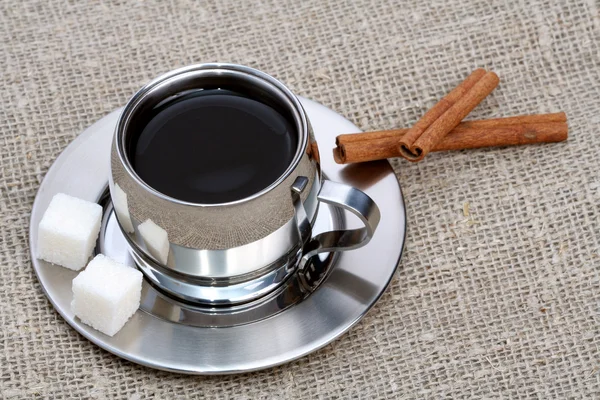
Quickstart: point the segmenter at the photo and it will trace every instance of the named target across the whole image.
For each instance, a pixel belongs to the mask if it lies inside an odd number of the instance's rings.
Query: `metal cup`
[[[164,290],[183,299],[210,304],[234,304],[254,299],[272,290],[298,269],[303,269],[311,258],[318,253],[353,249],[365,245],[373,235],[380,218],[379,209],[367,195],[355,188],[323,179],[319,163],[319,152],[306,114],[298,99],[287,87],[269,75],[252,68],[230,64],[200,64],[182,68],[162,75],[139,90],[127,104],[119,117],[111,153],[111,167],[110,192],[118,222],[131,246],[132,254],[147,277]],[[133,169],[128,154],[132,136],[148,122],[150,111],[160,103],[193,89],[226,88],[242,92],[257,100],[274,105],[296,126],[298,141],[293,160],[283,174],[266,188],[246,198],[219,204],[200,204],[183,201],[161,193],[144,182]],[[347,210],[358,216],[365,226],[359,229],[324,232],[312,238],[312,229],[320,203],[327,203]]]

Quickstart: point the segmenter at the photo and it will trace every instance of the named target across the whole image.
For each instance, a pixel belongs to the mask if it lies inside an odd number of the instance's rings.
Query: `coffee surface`
[[[130,148],[130,161],[138,176],[151,187],[164,194],[183,201],[207,204],[230,202],[248,197],[266,188],[283,174],[292,161],[297,147],[297,134],[292,123],[271,106],[236,92],[221,89],[201,90],[183,95],[161,104],[153,110],[149,121],[133,139]]]

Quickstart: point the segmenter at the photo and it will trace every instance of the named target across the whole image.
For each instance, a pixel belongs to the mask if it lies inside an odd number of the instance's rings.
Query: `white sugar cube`
[[[136,311],[140,304],[142,281],[142,275],[140,271],[117,262],[103,255],[99,254],[88,264],[87,268],[72,281],[73,300],[71,306],[73,313],[84,323],[110,336],[116,334]]]
[[[169,245],[168,234],[165,230],[149,219],[138,226],[138,229],[150,254],[161,263],[166,265],[168,260],[169,250]]]
[[[98,204],[76,198],[59,192],[53,197],[39,224],[38,235],[38,257],[49,262],[77,271],[84,267],[92,254],[100,229],[102,214],[102,207]]]

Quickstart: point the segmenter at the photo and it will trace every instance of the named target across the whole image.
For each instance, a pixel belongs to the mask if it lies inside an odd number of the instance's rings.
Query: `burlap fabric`
[[[0,12],[0,75],[3,79],[0,123],[0,398],[183,398],[197,396],[240,399],[273,398],[392,398],[411,399],[600,398],[600,160],[600,5],[596,0],[574,1],[544,0],[318,1],[215,1],[23,2],[4,0]],[[398,274],[378,304],[357,327],[329,346],[301,360],[266,371],[226,377],[192,377],[155,371],[123,360],[91,344],[67,325],[47,301],[30,265],[27,230],[31,206],[41,179],[58,154],[87,126],[122,104],[145,82],[163,72],[190,63],[225,60],[257,67],[285,81],[296,93],[312,98],[341,113],[366,130],[407,126],[477,66],[493,69],[502,79],[499,88],[470,115],[475,118],[566,110],[571,128],[569,143],[434,154],[418,165],[391,159],[406,197],[409,229],[406,250]]]

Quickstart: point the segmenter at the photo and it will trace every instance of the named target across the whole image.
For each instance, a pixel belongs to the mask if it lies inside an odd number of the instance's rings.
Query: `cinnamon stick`
[[[536,143],[558,142],[566,140],[568,136],[567,118],[565,112],[550,114],[530,115],[484,120],[462,122],[443,138],[431,151],[458,150],[485,147],[516,145]],[[409,129],[397,129],[393,130],[339,135],[336,139],[337,148],[334,149],[334,160],[340,164],[370,161],[400,156],[397,144],[400,138],[408,133]]]
[[[477,83],[486,73],[482,67],[472,72],[467,78],[451,91],[423,115],[420,120],[411,127],[400,140],[400,145],[402,146],[401,153],[407,152],[409,157],[418,156],[412,148],[417,139],[443,114],[461,97]]]
[[[482,69],[477,69],[431,109],[399,140],[399,154],[410,161],[420,161],[454,128],[499,84],[499,78],[494,72],[486,72]]]
[[[477,128],[486,128],[509,125],[522,124],[532,124],[554,122],[567,122],[567,115],[563,112],[557,112],[559,113],[540,114],[524,115],[491,119],[464,121],[459,126]],[[344,144],[361,141],[368,141],[386,138],[396,138],[405,134],[410,129],[406,128],[367,132],[348,134],[341,134],[336,137],[336,143]]]

